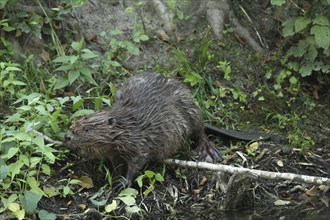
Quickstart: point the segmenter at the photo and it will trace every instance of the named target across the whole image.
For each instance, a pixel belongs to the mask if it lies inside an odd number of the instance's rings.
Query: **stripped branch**
[[[58,146],[62,146],[63,144],[63,142],[54,140],[38,131],[32,128],[28,128],[27,131],[29,133],[33,133],[44,138],[44,139],[47,143],[51,143]]]
[[[250,169],[241,167],[235,167],[226,165],[209,163],[205,162],[184,161],[175,159],[168,159],[164,161],[167,164],[200,169],[204,169],[214,171],[219,171],[226,172],[231,174],[238,173],[244,173],[248,172],[259,177],[267,179],[278,179],[294,181],[319,185],[330,185],[330,178],[304,175],[289,173],[280,173],[267,171]]]

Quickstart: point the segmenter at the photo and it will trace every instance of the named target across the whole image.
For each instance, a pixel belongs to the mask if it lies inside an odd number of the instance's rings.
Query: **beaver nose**
[[[68,142],[72,140],[72,137],[73,135],[71,131],[69,131],[65,134],[64,138],[65,142]]]

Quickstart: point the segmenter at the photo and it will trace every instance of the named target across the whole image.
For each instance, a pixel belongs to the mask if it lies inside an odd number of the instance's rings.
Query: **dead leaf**
[[[21,36],[22,34],[22,32],[18,29],[16,29],[15,37],[17,38]]]
[[[319,92],[319,87],[317,85],[313,85],[313,89],[312,93],[314,98],[317,100],[319,99],[318,90]]]
[[[80,204],[78,205],[81,210],[85,210],[87,206],[86,204]]]
[[[292,202],[288,201],[279,199],[280,200],[277,200],[274,202],[275,206],[283,206],[288,205]]]
[[[305,194],[309,196],[315,196],[316,195],[318,190],[316,186],[314,186],[309,190],[305,193]]]
[[[81,181],[77,184],[84,188],[89,189],[93,187],[94,187],[93,182],[91,178],[87,176],[83,176],[77,179]]]
[[[200,189],[194,189],[193,191],[195,196],[199,196],[200,192]]]
[[[72,200],[70,200],[67,202],[67,206],[70,206],[72,204]]]
[[[48,52],[47,51],[43,49],[41,55],[41,57],[44,62],[48,62],[50,60],[50,56]]]
[[[324,203],[327,208],[329,208],[329,197],[328,197],[324,195],[325,196],[323,196],[319,199]]]
[[[276,163],[279,167],[283,167],[284,165],[284,164],[282,160],[278,160]]]
[[[326,193],[330,190],[330,186],[324,185],[320,185],[319,188],[322,192]]]
[[[97,35],[93,34],[89,36],[87,36],[87,41],[96,41],[97,39]]]
[[[207,179],[204,175],[201,181],[200,180],[199,186],[204,186],[207,181]]]

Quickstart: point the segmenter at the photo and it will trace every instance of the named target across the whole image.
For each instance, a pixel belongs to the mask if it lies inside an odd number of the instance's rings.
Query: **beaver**
[[[147,162],[152,161],[161,161],[170,157],[186,146],[190,139],[196,146],[196,151],[201,160],[221,161],[221,157],[218,151],[210,142],[204,131],[204,123],[200,109],[195,104],[192,95],[188,89],[180,82],[172,78],[168,78],[156,73],[146,73],[132,76],[126,80],[116,93],[114,105],[110,109],[96,112],[75,122],[66,134],[64,143],[70,148],[84,156],[102,159],[107,159],[121,161],[125,162],[127,166],[126,171],[126,182],[125,186],[130,186],[134,178]]]

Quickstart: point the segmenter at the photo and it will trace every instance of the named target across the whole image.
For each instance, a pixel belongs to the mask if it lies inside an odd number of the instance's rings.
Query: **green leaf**
[[[7,204],[5,205],[7,205],[14,202],[14,200],[15,202],[18,197],[17,194],[11,194],[7,200]]]
[[[61,194],[59,190],[60,189],[53,186],[45,185],[47,186],[43,186],[43,190],[46,194],[48,197],[53,197]]]
[[[69,60],[71,65],[75,63],[79,58],[79,56],[73,55],[71,57],[70,55],[70,60]]]
[[[69,194],[71,190],[69,186],[65,186],[63,189],[63,193],[65,196]]]
[[[107,199],[102,200],[98,201],[93,199],[90,199],[90,200],[95,206],[100,207],[104,206],[106,204],[107,200]]]
[[[39,136],[36,136],[33,140],[33,141],[39,148],[43,149],[45,145],[43,137]]]
[[[14,80],[10,82],[12,83],[10,84],[22,86],[27,84],[21,81],[15,80]]]
[[[93,70],[93,69],[87,66],[83,66],[79,68],[79,70],[83,75],[88,76],[92,76]]]
[[[48,116],[49,114],[48,110],[47,112],[44,106],[42,105],[37,105],[39,106],[35,106],[35,109],[42,115]]]
[[[18,147],[13,147],[9,149],[7,155],[3,156],[7,159],[8,159],[12,158],[15,154],[16,156],[16,154],[18,151],[19,150]]]
[[[133,12],[134,8],[132,7],[128,7],[123,11],[128,14],[129,14]]]
[[[286,37],[293,36],[295,34],[294,27],[294,21],[292,18],[287,20],[282,24],[283,28],[282,30],[283,32],[283,36]]]
[[[84,99],[80,99],[75,102],[74,103],[72,108],[73,110],[77,110],[81,105],[82,107],[83,102],[84,104]]]
[[[6,121],[4,122],[6,123],[10,122],[14,122],[19,121],[20,118],[21,120],[21,114],[20,113],[16,113],[8,117]]]
[[[74,69],[74,65],[73,67],[70,63],[69,65],[63,65],[59,67],[56,69],[54,70],[57,71],[61,71],[68,72],[66,71],[70,70]]]
[[[175,9],[176,3],[177,0],[166,0],[166,1],[168,5],[171,9]]]
[[[164,177],[159,173],[158,172],[155,176],[155,179],[160,182],[163,182],[164,181]]]
[[[68,79],[64,77],[61,77],[57,79],[54,87],[55,90],[63,88],[71,83],[69,81]]]
[[[145,174],[149,179],[153,177],[155,174],[153,171],[147,170],[146,169]]]
[[[290,83],[294,85],[295,84],[298,82],[297,78],[293,76],[291,76],[289,80]]]
[[[149,40],[149,37],[146,35],[142,34],[141,36],[140,34],[140,39],[141,41],[145,41]]]
[[[309,45],[306,40],[300,40],[297,46],[293,46],[291,47],[290,48],[287,53],[288,56],[301,57],[305,54]]]
[[[8,205],[8,209],[13,212],[18,212],[16,211],[20,210],[20,207],[18,203],[11,203]]]
[[[143,185],[143,176],[145,175],[141,175],[137,177],[135,181],[137,182],[139,187],[141,188]]]
[[[121,196],[117,198],[119,199],[124,203],[126,204],[124,205],[130,206],[135,204],[136,202],[135,198],[131,196],[123,196],[121,197]]]
[[[88,82],[97,86],[98,86],[98,85],[94,79],[93,80],[92,74],[88,75],[84,73],[87,73],[85,71],[81,73],[85,74],[81,77],[85,79],[84,80]]]
[[[319,15],[320,16],[318,16],[314,19],[313,20],[313,24],[324,26],[329,26],[329,21],[327,17]]]
[[[68,80],[70,84],[70,85],[79,78],[80,74],[81,73],[77,70],[71,70],[68,74]]]
[[[294,24],[295,28],[295,32],[297,33],[305,29],[308,25],[309,24],[311,23],[311,19],[306,17],[298,17],[295,22]]]
[[[42,195],[31,191],[27,191],[24,196],[21,197],[21,201],[22,205],[24,208],[26,212],[27,213],[25,214],[32,215],[35,213],[37,206],[37,205],[39,201],[42,197]]]
[[[285,3],[285,0],[272,0],[270,1],[272,5],[280,6]]]
[[[184,82],[190,83],[191,86],[193,86],[200,83],[203,79],[202,78],[199,74],[194,72],[189,72],[191,73],[187,73],[184,77],[184,79],[185,77]]]
[[[51,174],[51,168],[46,164],[42,164],[42,172],[47,175],[50,176]]]
[[[78,42],[73,42],[71,43],[71,47],[76,51],[80,51],[83,46],[84,40],[83,42],[83,38]]]
[[[316,44],[320,47],[321,47],[326,50],[329,48],[330,44],[330,28],[325,26],[322,26],[316,25],[311,28],[311,34],[313,34],[315,38]]]
[[[3,7],[7,4],[8,0],[0,0],[0,9],[5,8]]]
[[[8,167],[4,161],[0,159],[0,180],[1,180],[0,182],[6,178],[9,172],[9,168]]]
[[[20,173],[20,170],[23,165],[24,165],[21,161],[17,161],[14,163],[12,163],[8,165],[9,172],[11,173],[12,178],[16,175]]]
[[[31,189],[31,193],[33,192],[35,194],[42,196],[42,195],[45,196],[47,195],[42,191],[43,190],[39,188],[40,183],[34,178],[36,177],[28,177],[26,180],[27,184],[29,185]]]
[[[134,213],[138,213],[141,209],[137,206],[135,205],[133,206],[129,206],[125,207],[126,212],[130,214]]]
[[[81,109],[83,110],[79,110],[75,112],[72,116],[72,118],[75,118],[91,114],[95,112],[94,110],[88,109]]]
[[[147,197],[149,193],[153,191],[154,189],[154,185],[149,185],[149,186],[143,193],[144,197]]]
[[[52,153],[57,151],[52,148],[48,146],[46,146],[44,151],[43,153],[48,160],[50,164],[51,163],[53,164],[55,162],[56,158],[54,154]]]
[[[128,195],[132,196],[130,195],[134,196],[138,195],[138,191],[136,189],[132,188],[127,188],[123,190],[122,190],[119,195],[120,196],[124,196]]]
[[[40,210],[38,213],[38,218],[39,216],[40,220],[54,220],[58,217],[53,213],[51,213],[45,210]]]
[[[311,75],[311,74],[313,70],[313,66],[309,63],[305,63],[307,64],[304,64],[300,67],[299,72],[303,77]]]
[[[105,211],[108,213],[112,212],[113,210],[117,209],[117,201],[115,200],[113,200],[112,203],[106,206],[105,207]]]
[[[96,52],[89,50],[91,49],[86,49],[86,48],[81,51],[83,52],[81,56],[83,60],[87,60],[95,58],[99,56]]]
[[[71,56],[70,56],[65,55],[58,57],[53,60],[52,62],[63,63],[69,63],[70,61]]]
[[[14,213],[18,220],[23,220],[25,216],[25,210],[23,209],[21,210],[20,210]]]
[[[9,72],[10,71],[20,71],[22,70],[18,68],[13,66],[9,66],[4,69]]]

